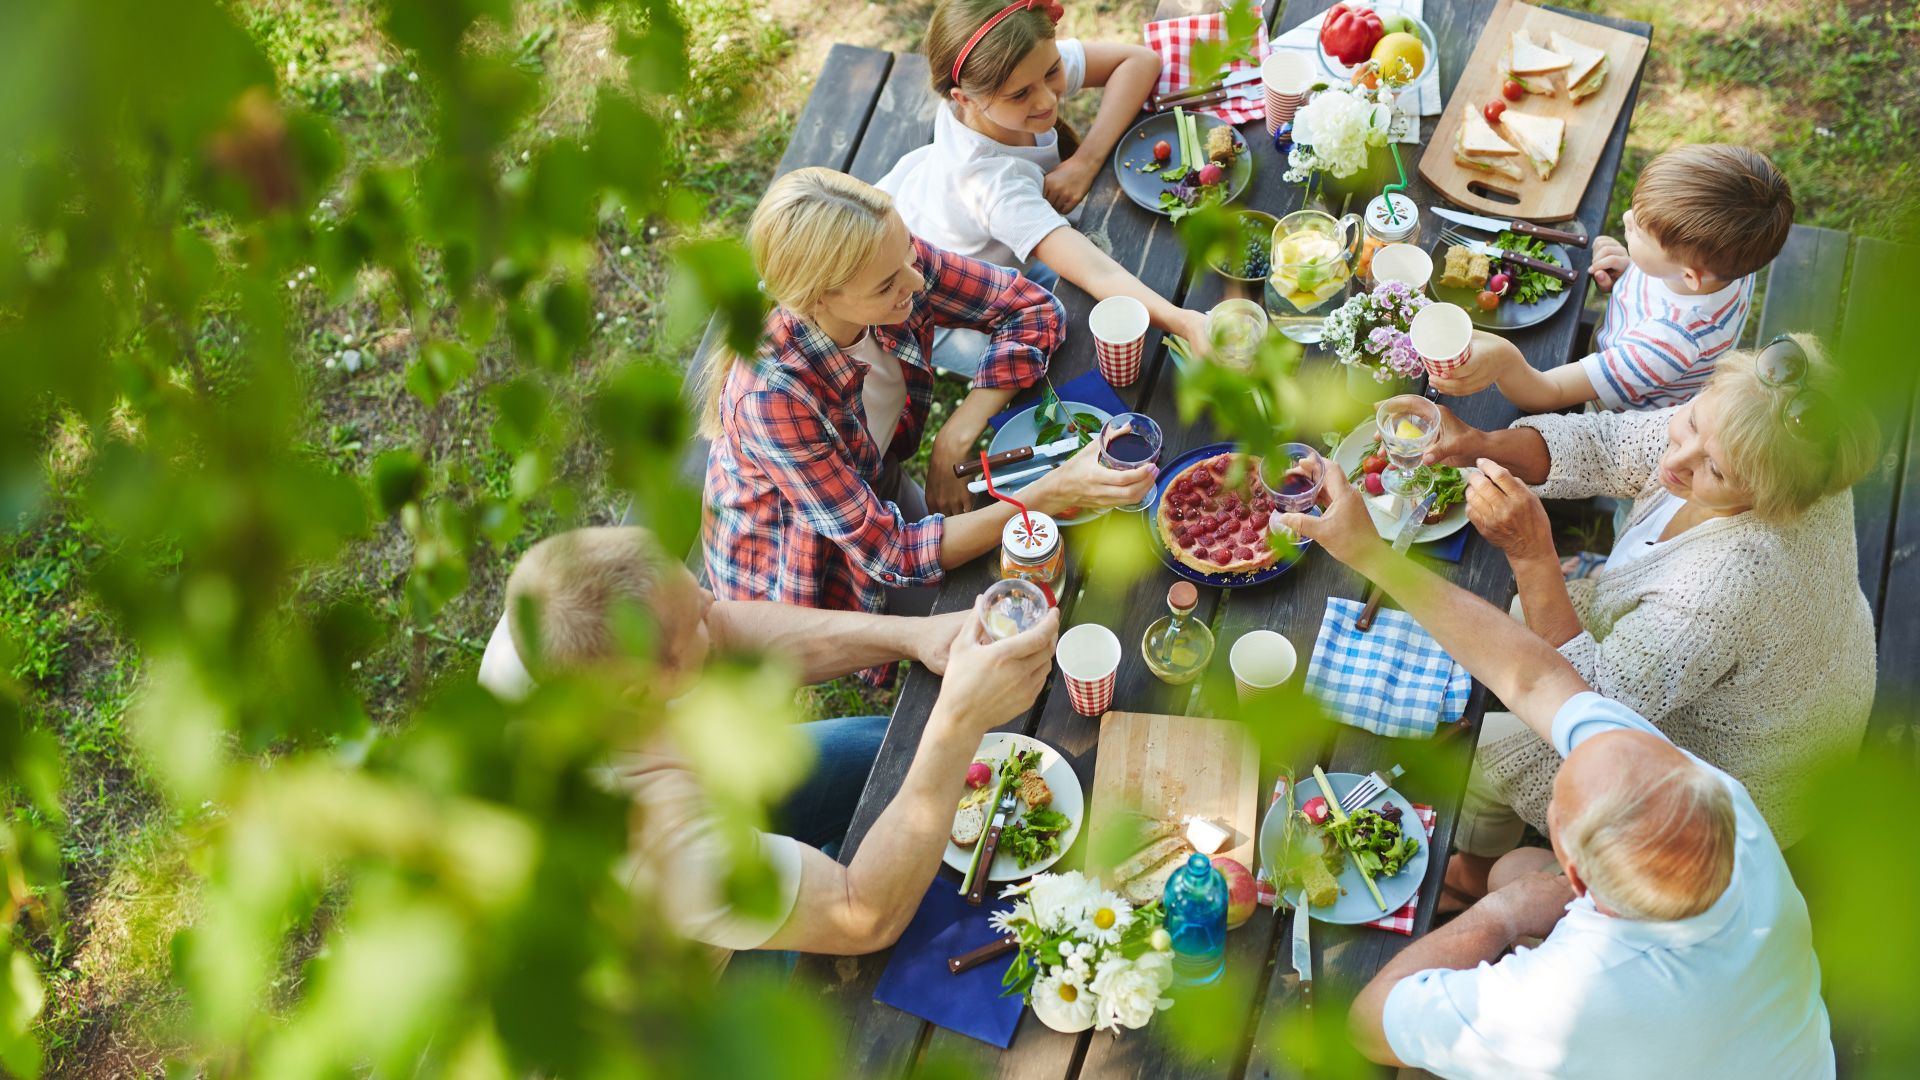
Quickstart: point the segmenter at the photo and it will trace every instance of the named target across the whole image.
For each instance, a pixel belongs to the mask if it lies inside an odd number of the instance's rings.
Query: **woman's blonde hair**
[[[1039,7],[1017,12],[1000,21],[967,55],[956,82],[954,75],[955,62],[966,43],[983,24],[1007,6],[1008,0],[940,0],[933,11],[923,47],[930,67],[931,85],[940,101],[949,101],[951,91],[957,88],[971,98],[986,100],[994,96],[1039,42],[1057,38],[1055,23]],[[1070,157],[1078,145],[1078,136],[1062,118],[1054,122],[1062,158]]]
[[[772,185],[750,219],[748,241],[762,287],[774,303],[803,318],[812,318],[823,297],[844,287],[870,261],[885,239],[893,199],[886,193],[847,174],[822,167],[807,167],[785,175]],[[719,400],[737,357],[723,345],[714,347],[699,371],[696,400],[704,402],[701,425],[703,434],[712,439],[720,433]]]
[[[1808,356],[1805,378],[1793,387],[1770,387],[1760,375],[1757,352],[1734,351],[1721,358],[1705,392],[1714,394],[1720,410],[1718,437],[1728,470],[1750,490],[1756,515],[1774,522],[1792,520],[1824,496],[1850,488],[1873,469],[1880,454],[1880,430],[1871,411],[1860,406],[1856,392],[1846,386],[1815,337],[1799,333],[1791,336]],[[1812,395],[1804,424],[1795,426],[1782,413],[1795,391]]]

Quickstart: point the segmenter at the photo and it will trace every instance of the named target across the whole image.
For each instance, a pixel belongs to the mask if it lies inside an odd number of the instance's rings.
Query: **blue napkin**
[[[1469,529],[1464,527],[1448,537],[1414,546],[1414,550],[1430,557],[1454,563],[1461,561]]]
[[[1346,723],[1381,735],[1424,738],[1433,735],[1439,722],[1457,723],[1463,716],[1471,689],[1471,678],[1408,613],[1382,606],[1370,631],[1361,633],[1353,625],[1365,606],[1357,601],[1330,597],[1309,666],[1304,687]]]
[[[1097,368],[1054,388],[1061,401],[1089,406],[1114,414],[1132,411],[1100,374]],[[991,429],[997,432],[1015,415],[1031,407],[1022,405],[1012,408],[990,418],[988,422]]]
[[[943,1027],[1003,1048],[1008,1047],[1025,1006],[1020,996],[1002,997],[1002,979],[1013,953],[958,975],[951,974],[946,960],[976,948],[1000,936],[987,921],[995,911],[1012,910],[1012,902],[991,900],[978,906],[968,905],[951,879],[937,874],[914,917],[893,948],[873,998]]]

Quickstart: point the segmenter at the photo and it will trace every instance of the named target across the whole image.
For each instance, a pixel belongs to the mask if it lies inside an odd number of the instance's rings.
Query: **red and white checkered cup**
[[[1448,378],[1456,374],[1469,358],[1473,329],[1472,319],[1463,308],[1450,303],[1436,302],[1418,312],[1409,325],[1409,339],[1431,377]]]
[[[1118,665],[1122,655],[1121,643],[1112,630],[1097,624],[1087,623],[1074,626],[1061,635],[1056,645],[1056,658],[1065,680],[1072,708],[1082,716],[1099,717],[1112,707]]]
[[[1296,110],[1306,101],[1314,73],[1312,64],[1305,52],[1276,48],[1267,57],[1261,66],[1267,128],[1270,135],[1276,134],[1282,124],[1291,121]]]
[[[1297,667],[1297,650],[1286,637],[1271,630],[1260,629],[1246,633],[1236,640],[1230,651],[1229,662],[1234,677],[1238,699],[1244,705],[1273,695],[1282,689]]]
[[[1089,328],[1094,338],[1098,367],[1102,376],[1112,387],[1129,386],[1139,377],[1145,338],[1149,325],[1149,314],[1144,304],[1130,296],[1113,296],[1099,302],[1089,314]]]

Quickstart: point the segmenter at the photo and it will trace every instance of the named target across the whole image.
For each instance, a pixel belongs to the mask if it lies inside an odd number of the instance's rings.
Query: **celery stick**
[[[1341,807],[1321,767],[1316,764],[1313,769],[1314,775],[1323,795],[1329,805],[1329,812],[1335,822],[1343,825],[1349,817]],[[1370,873],[1361,864],[1349,847],[1348,855],[1353,861],[1355,870],[1361,875],[1380,911],[1386,912],[1388,908]]]
[[[1176,106],[1175,111],[1176,135],[1182,166],[1188,169],[1193,168],[1186,132],[1185,113],[1181,107]]]

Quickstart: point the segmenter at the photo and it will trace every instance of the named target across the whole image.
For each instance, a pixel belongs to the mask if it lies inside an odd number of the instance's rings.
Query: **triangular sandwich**
[[[1519,150],[1496,133],[1477,110],[1468,109],[1463,114],[1463,120],[1455,135],[1454,152],[1456,162],[1466,167],[1489,172],[1497,172],[1517,181],[1524,178],[1518,160]]]
[[[1564,120],[1508,109],[1500,116],[1507,135],[1530,160],[1536,172],[1542,180],[1548,179],[1558,162],[1565,135],[1566,126]]]
[[[1602,50],[1583,44],[1555,31],[1549,36],[1553,49],[1569,58],[1570,64],[1565,73],[1566,83],[1571,100],[1576,103],[1599,92],[1605,82],[1609,69],[1608,54]]]
[[[1522,29],[1512,33],[1502,63],[1507,76],[1521,83],[1528,93],[1550,96],[1556,93],[1551,74],[1567,69],[1572,64],[1568,57],[1541,47],[1532,37],[1529,31]]]

